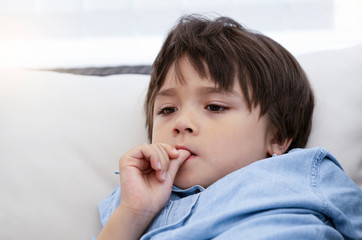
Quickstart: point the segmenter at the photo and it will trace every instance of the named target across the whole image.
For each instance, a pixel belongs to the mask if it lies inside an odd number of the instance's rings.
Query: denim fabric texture
[[[169,200],[150,225],[141,239],[178,239],[182,240],[187,239],[276,239],[281,240],[288,239],[362,239],[362,191],[344,172],[337,160],[326,150],[320,147],[308,149],[295,149],[286,154],[261,160],[233,172],[219,180],[206,189],[200,186],[195,186],[189,189],[183,190],[174,186]],[[111,195],[102,201],[99,205],[100,216],[103,226],[120,202],[120,187],[118,186]]]

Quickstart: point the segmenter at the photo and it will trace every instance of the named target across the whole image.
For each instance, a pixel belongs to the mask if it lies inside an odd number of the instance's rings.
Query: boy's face
[[[232,92],[223,92],[218,90],[210,79],[200,77],[187,58],[183,56],[179,63],[185,82],[178,81],[173,66],[169,71],[155,101],[154,110],[152,143],[167,143],[180,148],[188,149],[192,154],[181,166],[176,176],[174,184],[183,189],[196,185],[207,187],[224,176],[253,162],[267,157],[269,143],[272,137],[266,117],[260,116],[260,112],[258,107],[249,111],[238,81],[236,81]]]

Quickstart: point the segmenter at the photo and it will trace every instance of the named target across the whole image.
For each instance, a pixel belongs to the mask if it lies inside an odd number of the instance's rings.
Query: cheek
[[[218,139],[229,140],[227,141],[233,140],[237,140],[241,138],[245,135],[248,135],[250,130],[249,129],[251,126],[249,121],[237,115],[235,116],[231,116],[226,119],[222,119],[224,120],[219,122],[209,124],[207,127],[207,132],[212,135],[214,135],[214,138]]]
[[[165,135],[166,129],[166,124],[156,119],[153,120],[152,137],[152,143],[160,142],[164,142],[166,139],[165,140],[166,133]]]
[[[152,136],[151,143],[155,143],[153,142],[157,141],[158,136],[157,132],[158,134],[158,127],[157,120],[156,122],[154,118],[153,120],[152,129]]]
[[[224,123],[219,123],[215,125],[212,124],[204,126],[204,131],[205,137],[203,137],[203,141],[208,148],[212,156],[213,155],[218,156],[230,151],[235,151],[235,146],[240,145],[243,140],[244,136],[244,131],[239,124],[233,124],[232,122]]]
[[[154,125],[152,132],[152,136],[151,143],[161,142],[160,141],[159,131],[157,131],[157,130]]]
[[[260,145],[262,145],[265,137],[265,127],[263,124],[259,124],[256,120],[249,118],[244,118],[240,116],[233,117],[228,119],[230,120],[219,123],[212,126],[207,126],[207,136],[205,139],[208,143],[209,146],[218,146],[218,151],[231,151],[235,152],[236,148],[241,150],[245,148],[254,148]]]

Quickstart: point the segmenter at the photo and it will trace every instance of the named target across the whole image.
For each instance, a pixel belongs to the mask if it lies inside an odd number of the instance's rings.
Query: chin
[[[206,183],[196,179],[189,179],[186,177],[182,177],[180,176],[179,178],[175,178],[174,185],[177,187],[181,189],[187,189],[192,187],[196,185],[202,186],[202,187],[206,189],[209,185],[205,184]]]
[[[192,187],[196,185],[202,185],[196,181],[191,181],[186,178],[185,176],[185,178],[179,177],[181,178],[176,178],[174,182],[174,185],[179,188],[182,189],[187,189]]]

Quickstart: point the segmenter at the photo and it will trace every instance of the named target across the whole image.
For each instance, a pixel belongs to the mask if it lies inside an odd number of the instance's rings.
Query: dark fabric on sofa
[[[100,67],[78,68],[66,68],[46,69],[48,70],[58,72],[66,73],[70,73],[80,75],[88,75],[101,76],[105,76],[119,74],[151,74],[152,69],[151,65],[136,65],[134,66],[126,66],[104,67]]]

